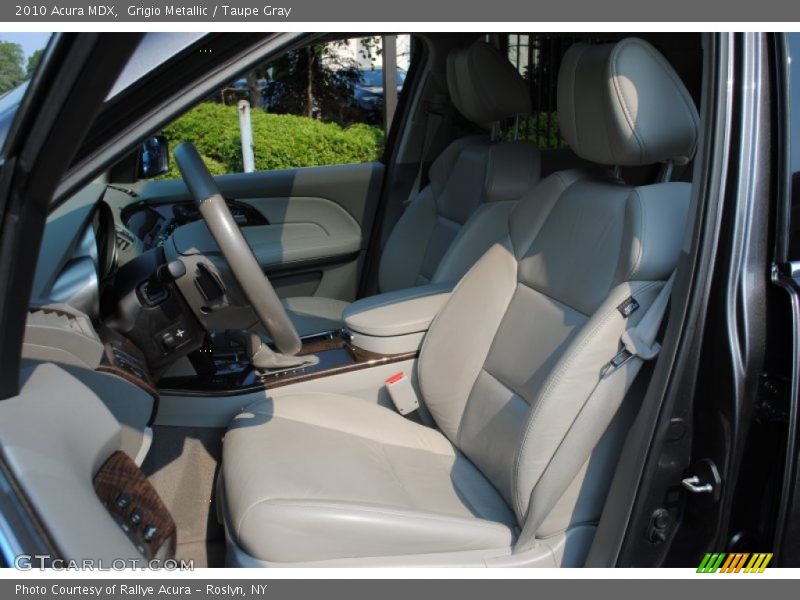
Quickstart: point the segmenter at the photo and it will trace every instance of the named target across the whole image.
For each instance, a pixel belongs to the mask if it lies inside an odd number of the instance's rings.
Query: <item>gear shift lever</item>
[[[258,334],[247,330],[227,330],[226,335],[231,339],[241,344],[245,347],[248,358],[255,369],[262,372],[272,372],[305,367],[317,365],[320,359],[314,354],[299,356],[288,355],[273,351],[268,345],[263,342]]]

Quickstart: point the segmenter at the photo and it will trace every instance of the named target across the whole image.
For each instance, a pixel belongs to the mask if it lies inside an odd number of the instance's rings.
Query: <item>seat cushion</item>
[[[257,559],[273,562],[310,562],[341,558],[392,556],[509,548],[516,536],[516,522],[513,514],[487,479],[439,432],[408,420],[391,410],[356,398],[331,394],[303,394],[259,401],[245,410],[233,422],[225,438],[222,471],[228,533],[239,548]]]
[[[301,337],[337,330],[343,328],[343,312],[349,306],[348,302],[336,299],[312,296],[313,297],[295,297],[283,299],[283,305]]]

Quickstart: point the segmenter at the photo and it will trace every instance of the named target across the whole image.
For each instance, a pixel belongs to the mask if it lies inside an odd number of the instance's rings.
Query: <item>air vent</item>
[[[215,275],[203,264],[198,264],[195,275],[195,283],[203,297],[210,303],[222,299],[224,295],[224,288]]]

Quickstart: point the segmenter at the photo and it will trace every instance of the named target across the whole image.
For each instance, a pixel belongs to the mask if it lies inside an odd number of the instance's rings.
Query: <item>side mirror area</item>
[[[168,172],[170,167],[168,141],[164,136],[156,135],[146,139],[140,148],[138,160],[137,177],[141,179],[151,178]]]

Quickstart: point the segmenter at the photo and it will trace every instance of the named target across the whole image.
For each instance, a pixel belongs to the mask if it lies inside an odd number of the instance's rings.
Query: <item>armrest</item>
[[[437,283],[381,294],[356,301],[346,309],[343,316],[346,327],[352,332],[374,337],[393,337],[421,333],[427,331],[433,319],[449,298],[454,283]]]

